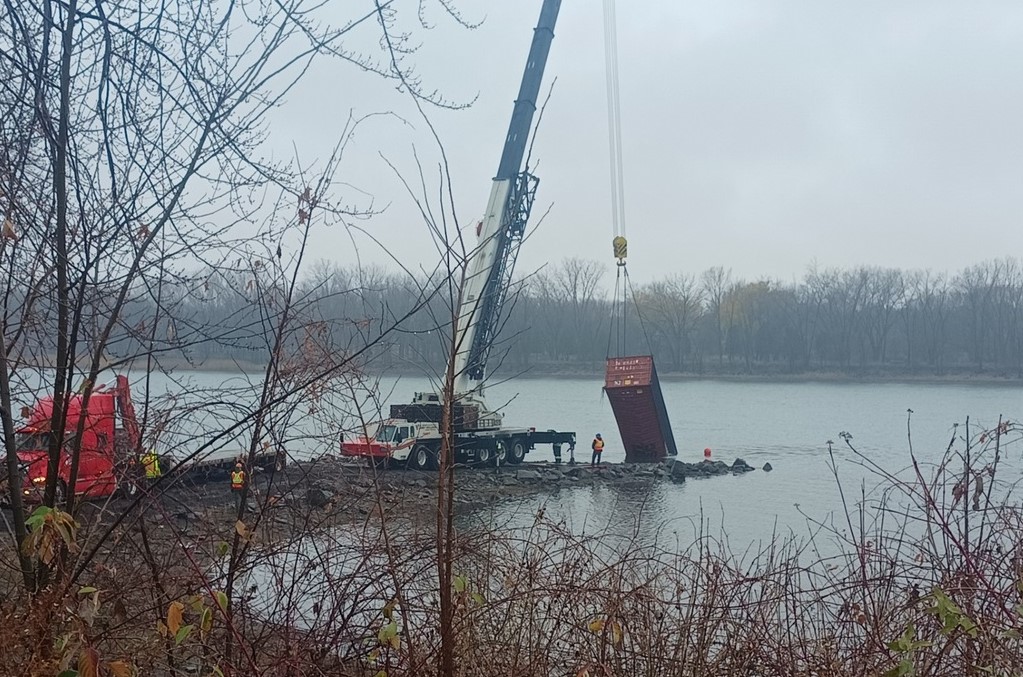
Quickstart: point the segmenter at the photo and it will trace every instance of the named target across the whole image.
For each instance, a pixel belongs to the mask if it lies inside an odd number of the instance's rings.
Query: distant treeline
[[[866,267],[845,270],[809,268],[800,281],[746,280],[719,266],[698,274],[674,273],[630,289],[623,317],[627,332],[624,346],[612,328],[615,311],[613,265],[567,258],[519,281],[509,296],[506,321],[491,357],[490,372],[509,377],[527,370],[535,374],[599,374],[608,353],[654,353],[660,372],[718,375],[797,375],[1023,377],[1023,269],[1019,260],[1008,258],[979,263],[953,274]],[[443,369],[450,329],[449,287],[376,269],[351,271],[320,262],[304,281],[297,310],[303,316],[302,331],[291,338],[294,348],[313,342],[318,352],[349,354],[386,332],[379,344],[360,358],[370,370],[412,372]],[[250,297],[260,288],[240,275],[232,281],[220,274],[174,301],[177,332],[181,326],[217,328],[202,332],[205,339],[182,343],[184,353],[195,362],[264,361],[268,347]],[[134,309],[139,318],[153,315],[143,302]],[[130,337],[120,343],[127,350]]]

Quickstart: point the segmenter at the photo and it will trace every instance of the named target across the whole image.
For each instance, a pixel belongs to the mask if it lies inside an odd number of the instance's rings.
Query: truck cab
[[[400,419],[387,419],[378,423],[365,435],[361,435],[349,440],[342,440],[341,449],[341,456],[366,459],[369,463],[383,463],[390,460],[399,461],[406,460],[412,446],[421,435],[430,433],[422,429],[423,425]],[[433,435],[440,437],[434,425]]]
[[[115,387],[108,390],[104,384],[96,388],[90,398],[80,441],[73,439],[83,419],[82,396],[74,395],[68,398],[65,431],[65,440],[58,467],[58,500],[63,499],[69,485],[72,460],[69,451],[78,442],[80,451],[76,495],[91,498],[113,495],[132,467],[138,447],[139,436],[127,378],[118,375]],[[51,423],[54,403],[51,396],[38,401],[29,411],[25,424],[16,431],[17,454],[23,480],[22,491],[25,501],[41,502],[47,477],[48,449],[51,437]]]

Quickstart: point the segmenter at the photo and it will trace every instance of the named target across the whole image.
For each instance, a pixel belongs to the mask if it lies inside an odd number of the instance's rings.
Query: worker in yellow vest
[[[601,461],[601,455],[604,448],[604,442],[600,433],[597,433],[591,445],[592,453],[591,462],[591,466],[599,465]]]
[[[241,462],[237,462],[231,474],[231,492],[234,497],[236,510],[240,510],[242,505],[242,497],[247,484],[247,475],[244,470]]]
[[[159,464],[159,460],[155,450],[151,448],[147,453],[142,456],[142,461],[145,472],[145,478],[151,480],[161,477],[161,470]]]

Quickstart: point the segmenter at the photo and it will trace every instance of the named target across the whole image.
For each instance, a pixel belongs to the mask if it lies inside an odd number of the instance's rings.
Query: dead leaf
[[[622,644],[624,636],[623,630],[621,624],[616,621],[611,623],[612,635],[612,643],[619,648]]]
[[[184,605],[177,601],[173,601],[169,606],[167,614],[166,626],[171,635],[176,635],[182,624]]]
[[[127,619],[127,610],[122,600],[119,598],[113,602],[112,614],[115,621],[119,623]]]
[[[592,633],[599,633],[603,630],[605,622],[603,619],[595,619],[589,623],[588,628]]]
[[[2,227],[2,238],[13,242],[18,242],[18,236],[9,217],[4,220]]]
[[[131,665],[124,661],[110,661],[107,665],[109,671],[113,677],[133,677],[134,671]]]
[[[99,658],[97,652],[90,647],[86,647],[79,656],[78,665],[78,670],[80,677],[98,677]]]
[[[249,540],[249,532],[244,522],[240,520],[237,520],[235,526],[236,533],[244,540]]]

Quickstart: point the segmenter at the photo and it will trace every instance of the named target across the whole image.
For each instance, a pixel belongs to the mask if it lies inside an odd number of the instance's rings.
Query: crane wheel
[[[520,439],[515,439],[510,442],[510,447],[506,457],[507,462],[513,465],[517,465],[523,462],[526,454],[526,444]]]
[[[433,462],[433,453],[426,445],[416,445],[408,458],[407,464],[410,469],[423,471],[431,469]]]
[[[479,465],[486,466],[494,464],[493,463],[494,452],[488,447],[484,447],[477,450],[477,461]]]

